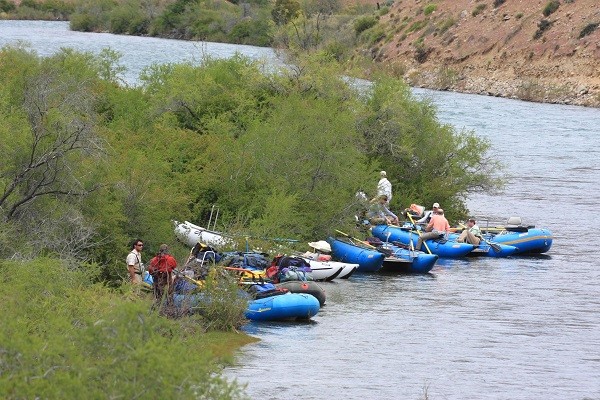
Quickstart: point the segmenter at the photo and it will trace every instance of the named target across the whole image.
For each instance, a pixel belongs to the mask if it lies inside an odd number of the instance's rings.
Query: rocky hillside
[[[387,13],[379,19],[386,36],[370,49],[375,59],[393,67],[413,85],[432,88],[548,102],[582,105],[600,107],[600,0],[395,0]]]

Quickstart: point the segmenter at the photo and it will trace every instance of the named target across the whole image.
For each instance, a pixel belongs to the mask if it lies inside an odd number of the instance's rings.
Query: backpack
[[[256,284],[249,287],[248,291],[254,299],[258,299],[280,295],[288,293],[290,291],[286,288],[277,288],[274,284],[270,283],[263,283],[261,284]]]
[[[304,258],[291,256],[279,256],[274,258],[271,266],[267,271],[267,275],[276,282],[295,281],[304,281],[313,280],[310,265]]]

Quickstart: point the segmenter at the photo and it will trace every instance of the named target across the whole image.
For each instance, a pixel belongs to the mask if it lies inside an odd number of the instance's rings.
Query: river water
[[[600,399],[600,266],[594,245],[600,221],[600,110],[571,106],[539,104],[489,97],[415,89],[415,94],[430,98],[439,108],[439,120],[492,139],[494,156],[505,164],[510,180],[504,192],[498,195],[472,195],[467,204],[474,215],[501,221],[514,214],[523,217],[525,223],[552,229],[555,243],[547,255],[501,259],[444,260],[426,276],[354,276],[346,281],[326,283],[327,303],[310,323],[248,324],[246,330],[262,340],[241,350],[236,366],[225,369],[226,376],[246,384],[249,397],[258,399]],[[123,53],[122,63],[129,69],[124,81],[134,84],[141,69],[151,63],[197,61],[204,54],[226,58],[236,52],[277,63],[274,53],[270,49],[209,43],[203,44],[160,39],[71,32],[63,22],[0,21],[0,45],[26,39],[43,56],[65,47],[96,52],[108,46]]]

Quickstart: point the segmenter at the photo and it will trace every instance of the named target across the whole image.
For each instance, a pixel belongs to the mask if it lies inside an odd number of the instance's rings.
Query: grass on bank
[[[0,311],[3,320],[0,330],[0,398],[77,398],[84,392],[87,398],[136,398],[141,396],[161,399],[196,398],[227,399],[244,398],[243,388],[234,382],[228,382],[218,375],[222,365],[232,361],[233,352],[239,347],[254,340],[243,334],[232,332],[204,332],[201,317],[187,317],[174,320],[165,318],[150,310],[151,294],[137,295],[128,284],[115,292],[93,282],[95,268],[90,266],[88,270],[72,269],[58,260],[40,259],[28,263],[0,261]]]

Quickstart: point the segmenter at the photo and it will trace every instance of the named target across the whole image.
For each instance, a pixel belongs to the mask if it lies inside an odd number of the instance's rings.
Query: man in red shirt
[[[165,286],[167,289],[167,304],[170,304],[172,300],[173,288],[174,287],[173,282],[172,272],[177,266],[177,262],[175,258],[168,253],[168,247],[166,244],[162,244],[157,255],[150,261],[150,265],[147,271],[152,275],[153,279],[154,295],[157,302],[161,301],[165,293]]]
[[[444,215],[444,211],[439,207],[433,214],[429,223],[425,229],[426,233],[421,234],[419,238],[415,249],[420,250],[422,245],[425,240],[431,239],[435,239],[439,238],[444,235],[447,236],[450,230],[450,227],[448,222]]]

